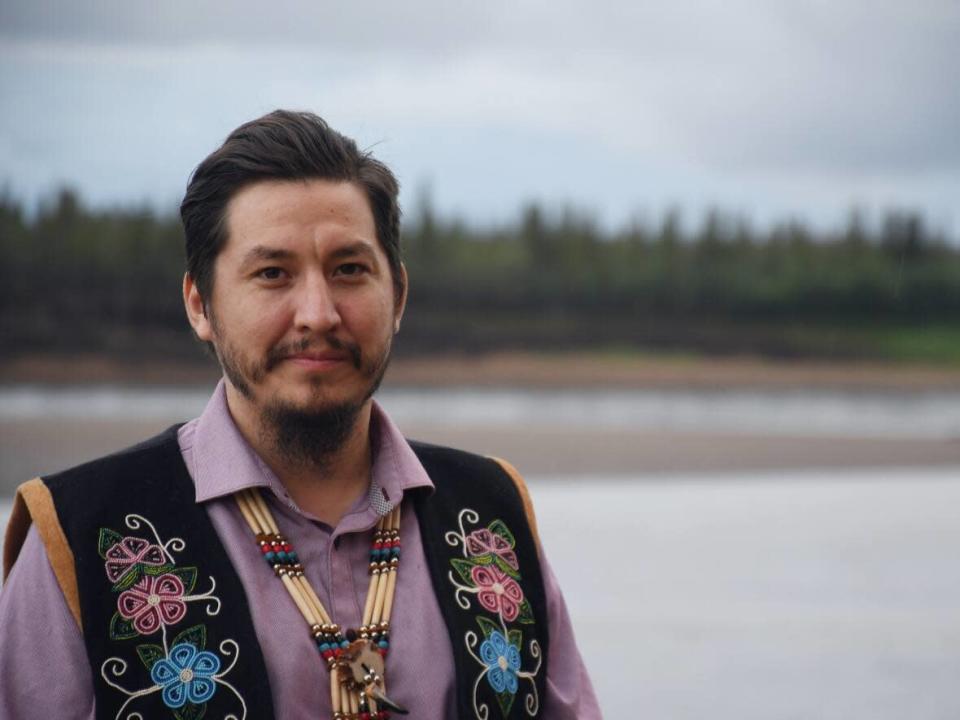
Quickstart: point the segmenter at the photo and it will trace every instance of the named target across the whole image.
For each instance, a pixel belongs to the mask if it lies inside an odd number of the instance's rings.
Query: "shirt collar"
[[[197,502],[205,502],[226,496],[251,487],[269,487],[286,505],[290,503],[282,483],[242,436],[229,411],[224,383],[221,379],[200,417],[192,422],[193,436],[190,442]],[[371,483],[366,502],[378,515],[384,514],[401,500],[407,490],[423,487],[433,490],[434,485],[400,431],[379,404],[374,401],[371,416],[371,432],[372,454]]]

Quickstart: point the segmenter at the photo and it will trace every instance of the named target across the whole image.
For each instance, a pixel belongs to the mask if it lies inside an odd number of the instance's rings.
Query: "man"
[[[5,586],[0,596],[0,716],[7,718],[386,718],[391,711],[419,718],[598,718],[597,703],[577,649],[560,591],[542,553],[523,480],[504,462],[406,441],[372,397],[385,371],[407,297],[407,275],[400,258],[398,184],[389,169],[312,114],[277,111],[240,127],[195,170],[181,207],[188,259],[182,294],[191,327],[215,352],[225,374],[202,416],[127,451],[21,486],[5,542]]]

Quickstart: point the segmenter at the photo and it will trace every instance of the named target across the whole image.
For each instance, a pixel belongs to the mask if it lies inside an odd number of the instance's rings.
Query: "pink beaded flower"
[[[128,620],[132,620],[134,628],[142,635],[148,635],[158,630],[162,624],[173,625],[180,621],[186,613],[186,604],[183,598],[185,590],[182,580],[174,574],[166,574],[159,576],[144,575],[132,588],[121,593],[118,599],[118,610],[121,616]]]
[[[515,570],[519,567],[516,554],[506,539],[486,528],[482,528],[473,531],[466,538],[467,551],[476,558],[488,554],[493,554],[503,559],[509,566]]]
[[[105,554],[106,561],[105,566],[108,579],[112,582],[116,583],[139,564],[155,566],[162,566],[166,561],[163,551],[159,546],[137,537],[126,537],[110,547]]]
[[[491,612],[500,614],[506,622],[511,622],[516,619],[520,611],[520,607],[524,600],[523,592],[519,584],[495,566],[491,565],[471,567],[471,577],[479,589],[478,598],[482,606]]]

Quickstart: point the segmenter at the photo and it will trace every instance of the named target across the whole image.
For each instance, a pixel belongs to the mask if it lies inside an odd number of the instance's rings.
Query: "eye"
[[[353,277],[361,275],[367,270],[365,266],[359,263],[345,263],[338,266],[334,274],[344,276]]]
[[[286,274],[282,268],[273,266],[264,268],[257,271],[256,276],[261,279],[269,281],[276,281],[282,279]]]

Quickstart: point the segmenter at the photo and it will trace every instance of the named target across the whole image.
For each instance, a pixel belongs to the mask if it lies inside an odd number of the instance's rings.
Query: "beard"
[[[264,407],[261,417],[261,428],[266,438],[277,451],[293,466],[323,469],[329,460],[344,444],[355,428],[363,403],[349,402],[314,410],[300,409],[278,403],[271,403]]]
[[[324,336],[322,344],[308,337],[297,341],[281,343],[269,349],[262,360],[249,362],[225,336],[214,315],[210,313],[217,357],[227,378],[240,394],[260,408],[259,426],[262,436],[281,456],[294,465],[322,469],[336,452],[340,450],[355,429],[361,411],[380,385],[390,361],[391,338],[387,337],[383,345],[383,351],[375,357],[366,358],[356,343],[340,339],[330,334]],[[361,392],[354,397],[337,402],[323,402],[329,381],[323,378],[313,378],[313,393],[302,406],[276,397],[258,401],[253,389],[289,355],[310,350],[318,346],[339,350],[347,353],[353,366],[364,382]]]

